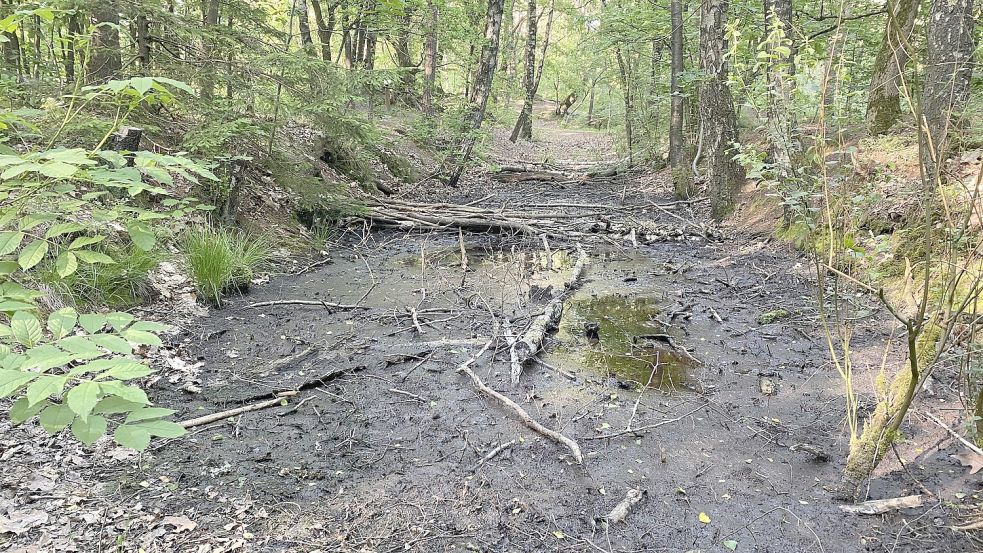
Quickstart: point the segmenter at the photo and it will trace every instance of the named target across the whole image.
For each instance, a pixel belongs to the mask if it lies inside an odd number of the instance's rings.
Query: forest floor
[[[464,551],[980,551],[983,541],[949,527],[965,523],[960,505],[978,503],[979,481],[950,457],[962,447],[924,415],[930,411],[952,425],[959,408],[957,393],[943,383],[915,407],[904,430],[910,438],[891,452],[864,495],[873,499],[933,491],[923,507],[874,516],[843,513],[833,498],[847,448],[841,382],[830,362],[817,316],[810,260],[740,213],[714,240],[701,237],[709,226],[705,202],[674,203],[665,174],[636,174],[563,183],[503,182],[476,168],[456,190],[434,183],[406,191],[403,200],[462,203],[548,213],[559,220],[579,212],[604,220],[680,229],[648,244],[602,232],[549,241],[549,254],[539,238],[486,233],[410,232],[353,225],[333,238],[332,259],[276,278],[188,325],[171,340],[161,375],[149,389],[155,404],[178,409],[180,418],[196,417],[268,398],[273,391],[301,389],[283,404],[196,428],[185,438],[157,443],[139,457],[102,440],[90,452],[61,437],[47,438],[35,425],[1,429],[0,523],[21,530],[5,534],[13,551]],[[561,324],[541,360],[526,367],[516,388],[511,384],[505,340],[472,366],[485,384],[517,401],[535,420],[578,441],[586,457],[583,467],[574,463],[568,450],[528,429],[512,412],[477,392],[468,377],[454,370],[489,340],[504,317],[521,327],[544,307],[543,291],[567,281],[576,258],[577,241],[591,258],[582,287],[567,300]],[[512,145],[496,130],[488,161],[499,166],[543,162],[561,168],[613,162],[613,146],[607,135],[537,122],[535,141]],[[869,407],[874,370],[893,327],[871,298],[857,297],[870,307],[857,327],[858,378]],[[631,488],[646,492],[624,522],[605,526],[603,519]],[[250,304],[285,300],[321,301],[358,306],[357,310],[285,304],[252,308]],[[585,338],[584,323],[599,323],[600,341]],[[655,334],[671,336],[649,344],[642,336]],[[478,465],[492,450],[508,443],[494,458]]]

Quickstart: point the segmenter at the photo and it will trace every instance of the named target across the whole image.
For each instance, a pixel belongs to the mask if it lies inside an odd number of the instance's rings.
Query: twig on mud
[[[882,514],[894,510],[921,507],[924,502],[922,494],[908,496],[876,500],[872,500],[856,505],[839,505],[841,511],[852,514]]]
[[[269,366],[270,369],[277,370],[281,367],[288,365],[303,359],[318,350],[317,345],[313,345],[296,354],[273,361]]]
[[[368,307],[357,305],[349,305],[317,300],[277,300],[254,303],[247,306],[250,309],[269,306],[288,305],[300,305],[321,306],[327,309],[339,309],[343,310],[368,309]]]
[[[983,455],[983,450],[974,444],[973,444],[961,436],[932,414],[928,412],[924,412],[925,415],[959,441],[968,448],[979,455]]]
[[[659,353],[656,351],[656,359],[651,371],[647,382],[640,390],[635,402],[628,422],[625,429],[626,431],[630,431],[640,403],[643,394],[650,386],[655,374],[658,370],[660,364]]]
[[[404,395],[422,403],[428,403],[428,401],[422,397],[413,393],[395,388],[390,388],[389,391],[397,394]]]
[[[498,455],[504,450],[513,446],[517,443],[516,439],[506,442],[494,448],[472,467],[471,472],[475,472],[481,468],[486,463]]]
[[[574,373],[569,372],[545,362],[538,356],[533,356],[531,360],[544,367],[554,371],[563,376],[571,380],[576,381],[577,377]]]
[[[413,325],[418,334],[423,335],[424,331],[420,323],[417,310],[413,306],[406,309],[409,311]]]
[[[609,524],[614,524],[620,522],[624,522],[633,507],[643,499],[647,495],[647,491],[635,488],[628,490],[625,498],[617,504],[603,520]]]
[[[316,395],[312,395],[305,398],[289,409],[277,413],[278,417],[289,415],[297,411],[306,403],[311,400],[316,398]]]
[[[678,422],[684,418],[706,407],[709,404],[705,403],[677,417],[638,427],[611,433],[594,436],[581,437],[582,440],[596,440],[612,438],[627,434],[649,431],[662,426],[673,423]]]
[[[570,451],[574,459],[578,464],[583,465],[583,455],[577,442],[555,431],[544,426],[534,419],[519,405],[509,398],[487,386],[470,367],[488,350],[497,339],[497,328],[496,334],[475,354],[457,368],[457,372],[464,372],[471,378],[474,385],[478,390],[512,410],[526,426],[555,442],[566,446]]]
[[[285,398],[297,395],[298,391],[279,392],[275,398],[249,405],[183,421],[179,423],[185,429],[203,425],[237,416],[241,414],[266,408],[271,406],[280,404]]]

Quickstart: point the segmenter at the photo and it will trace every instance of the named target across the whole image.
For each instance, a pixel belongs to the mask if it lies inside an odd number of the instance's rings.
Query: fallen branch
[[[968,448],[979,455],[983,455],[983,449],[968,441],[932,414],[928,412],[924,412],[925,415],[959,441]]]
[[[339,309],[343,310],[368,309],[368,307],[357,305],[351,305],[341,304],[316,300],[278,300],[274,301],[270,301],[254,303],[247,306],[250,309],[268,306],[287,305],[303,305],[320,306],[326,309]]]
[[[678,422],[684,418],[706,407],[709,404],[703,404],[677,417],[634,428],[627,429],[612,433],[595,436],[581,437],[584,440],[596,440],[612,438],[627,434],[631,434],[649,431],[662,426],[673,423]]]
[[[505,442],[494,448],[479,461],[470,471],[475,472],[478,470],[486,463],[498,455],[503,451],[513,446],[517,443],[515,439],[507,442]]]
[[[191,428],[234,417],[244,413],[259,410],[276,405],[279,405],[285,398],[297,395],[298,391],[279,392],[275,398],[244,406],[183,421],[178,424],[185,428]]]
[[[923,495],[915,495],[895,498],[876,500],[872,500],[856,505],[841,505],[840,508],[844,512],[852,514],[865,514],[869,515],[880,514],[899,509],[921,507],[923,504]]]
[[[625,498],[615,506],[609,514],[603,518],[609,525],[624,522],[633,507],[637,504],[647,495],[646,491],[635,488],[628,490]]]
[[[474,385],[479,391],[512,410],[524,424],[536,432],[555,442],[566,446],[570,451],[575,461],[579,464],[583,465],[583,455],[579,446],[575,441],[555,431],[544,426],[534,419],[519,405],[509,398],[485,385],[471,367],[491,346],[497,338],[493,337],[475,354],[457,368],[457,372],[463,372],[471,378]]]

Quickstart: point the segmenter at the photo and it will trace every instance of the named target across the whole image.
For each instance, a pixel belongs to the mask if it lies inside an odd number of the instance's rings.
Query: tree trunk
[[[682,0],[671,0],[670,4],[671,18],[671,74],[670,78],[671,110],[669,136],[669,164],[674,171],[683,164],[683,134],[684,112],[683,99],[680,81],[680,76],[684,70],[683,61],[683,25]]]
[[[350,69],[354,67],[353,33],[352,34],[353,26],[349,19],[348,12],[343,3],[341,16],[342,36],[342,46],[339,51],[339,57],[344,55],[345,67]]]
[[[406,6],[403,14],[397,18],[397,30],[396,39],[393,45],[397,64],[400,69],[400,76],[398,96],[405,105],[417,105],[414,92],[417,68],[411,57],[410,48],[410,35],[412,23],[413,11],[412,7]]]
[[[615,54],[618,65],[624,104],[624,120],[625,134],[628,152],[628,166],[632,168],[633,164],[634,137],[633,128],[634,111],[633,100],[631,88],[631,78],[630,67],[626,61],[620,46],[615,46]]]
[[[425,115],[428,119],[432,119],[434,115],[434,101],[438,54],[437,28],[439,15],[435,0],[427,0],[427,8],[428,12],[427,29],[424,48],[424,78],[422,102],[422,108]]]
[[[510,141],[514,143],[520,138],[528,140],[532,138],[532,113],[534,98],[536,91],[536,66],[535,62],[537,33],[537,5],[536,0],[529,0],[527,7],[527,37],[525,49],[525,70],[523,81],[525,95],[522,109],[519,114],[513,130],[510,136]]]
[[[733,144],[738,142],[739,136],[736,116],[731,92],[727,84],[727,66],[724,59],[726,49],[725,36],[726,13],[728,4],[727,0],[705,0],[702,6],[700,42],[700,60],[704,75],[700,90],[700,110],[702,133],[701,140],[707,158],[706,179],[708,185],[712,215],[719,220],[731,212],[738,191],[744,180],[744,170],[733,158],[731,150]]]
[[[306,52],[311,53],[313,45],[312,34],[309,22],[309,13],[307,0],[293,0],[293,9],[298,22],[299,32],[302,50]]]
[[[149,20],[146,15],[141,14],[136,17],[136,32],[137,38],[138,58],[141,68],[145,70],[150,67],[151,58],[150,35],[150,25]]]
[[[880,49],[875,60],[870,83],[866,118],[869,131],[873,134],[881,134],[890,129],[897,121],[902,113],[899,87],[904,69],[910,56],[910,45],[909,41],[920,4],[919,0],[887,0],[888,16]]]
[[[325,22],[324,15],[321,7],[320,0],[309,0],[314,14],[318,38],[320,44],[322,61],[329,62],[332,60],[331,49],[331,33],[333,32],[335,4],[332,2],[329,6],[328,23]]]
[[[925,175],[932,182],[939,181],[941,163],[947,158],[951,135],[962,126],[961,112],[969,98],[975,48],[974,25],[974,0],[933,0],[931,7],[927,32],[926,55],[921,102],[922,126],[920,151]]]
[[[504,0],[488,0],[484,38],[484,44],[482,48],[471,99],[465,113],[463,135],[463,140],[456,165],[448,181],[451,186],[456,186],[460,179],[472,152],[476,139],[476,134],[482,123],[495,76],[497,66],[501,25],[504,8]]]
[[[73,14],[68,17],[67,24],[67,28],[64,65],[66,77],[66,82],[73,83],[76,77],[76,61],[77,39],[81,31],[80,28],[77,14]]]
[[[200,81],[200,96],[203,102],[209,103],[213,100],[214,94],[215,78],[213,46],[208,38],[207,33],[202,38],[202,47],[205,59],[202,62],[202,75]],[[203,11],[203,25],[206,29],[218,25],[219,13],[219,0],[209,0],[202,5]]]
[[[799,149],[793,134],[795,126],[791,109],[792,95],[792,79],[791,70],[792,42],[790,36],[792,11],[791,0],[765,0],[764,5],[766,10],[768,23],[765,45],[770,58],[767,78],[768,96],[767,130],[779,193],[786,200],[783,204],[784,225],[791,225],[795,207],[789,201],[798,189],[793,161]]]
[[[94,27],[89,46],[90,51],[87,67],[87,80],[91,83],[105,82],[117,76],[122,68],[120,49],[119,35],[117,27],[120,21],[118,7],[115,0],[96,0],[91,5],[91,20]]]

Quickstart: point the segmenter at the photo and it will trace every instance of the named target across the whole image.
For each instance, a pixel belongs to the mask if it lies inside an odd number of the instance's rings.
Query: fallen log
[[[637,489],[629,489],[624,499],[615,506],[609,514],[604,517],[604,521],[610,525],[625,521],[626,518],[634,506],[640,502],[647,494],[647,491]]]
[[[578,246],[579,256],[571,276],[564,284],[564,290],[559,292],[546,306],[543,313],[534,319],[527,330],[510,346],[510,355],[512,359],[512,384],[517,386],[521,373],[522,365],[531,359],[542,348],[546,335],[557,328],[562,317],[564,299],[566,295],[579,287],[587,266],[588,257],[585,251]]]
[[[873,500],[868,501],[855,505],[841,505],[840,509],[846,513],[871,515],[880,514],[899,509],[921,507],[923,504],[923,495],[914,495],[887,499]]]
[[[558,432],[544,426],[530,416],[522,407],[506,396],[494,390],[486,385],[470,367],[491,347],[497,337],[493,336],[480,350],[457,368],[457,372],[463,372],[469,376],[477,390],[512,410],[522,423],[534,431],[555,442],[566,446],[570,451],[577,464],[583,465],[583,455],[577,442]]]

